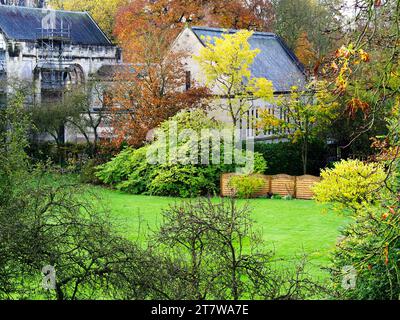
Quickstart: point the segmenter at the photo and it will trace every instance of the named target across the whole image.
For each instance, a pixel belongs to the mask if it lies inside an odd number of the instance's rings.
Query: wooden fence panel
[[[295,195],[295,191],[296,177],[291,176],[283,174],[279,175],[276,175],[271,177],[271,193],[275,195],[285,196],[290,195],[294,197]]]
[[[308,200],[313,199],[314,195],[312,190],[312,186],[317,183],[321,181],[321,178],[309,175],[305,175],[296,178],[296,198]]]
[[[237,174],[223,174],[221,177],[221,195],[224,197],[230,197],[234,194],[234,190],[229,186],[229,182],[232,177],[236,175]]]
[[[232,177],[236,176],[239,174],[231,173],[229,174],[223,174],[221,178],[221,194],[224,198],[225,197],[233,196],[235,192],[233,188],[229,186],[229,183]],[[263,175],[259,174],[257,174],[253,176],[256,176],[262,178],[265,182],[262,188],[261,188],[252,196],[256,197],[260,197],[268,195],[270,192],[270,176]]]
[[[261,197],[269,194],[285,196],[290,195],[299,199],[309,200],[313,199],[313,193],[311,189],[314,184],[321,181],[321,178],[308,175],[297,177],[283,174],[272,176],[261,175],[259,174],[255,176],[262,177],[265,181],[265,185],[252,196],[257,197]],[[233,188],[229,186],[230,179],[239,174],[232,173],[221,175],[221,196],[226,197],[233,196],[234,192]]]
[[[267,196],[269,193],[270,195],[270,181],[271,177],[269,176],[259,174],[255,176],[257,176],[263,179],[264,179],[265,183],[264,183],[263,187],[258,190],[257,191],[254,196],[256,197],[260,197]]]

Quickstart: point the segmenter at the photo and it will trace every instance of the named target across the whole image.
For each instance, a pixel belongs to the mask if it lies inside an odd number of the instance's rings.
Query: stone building
[[[10,1],[0,0],[2,4],[0,4],[0,80],[2,84],[0,91],[0,106],[5,103],[13,81],[22,81],[31,82],[34,89],[33,99],[36,104],[47,100],[59,99],[63,92],[70,86],[88,82],[104,66],[111,67],[122,63],[121,50],[111,42],[88,13],[84,12],[74,12],[46,9],[44,1]]]

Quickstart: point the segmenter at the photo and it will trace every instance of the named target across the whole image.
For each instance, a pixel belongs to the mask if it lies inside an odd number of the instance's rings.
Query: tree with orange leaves
[[[178,34],[186,23],[190,23],[194,25],[204,25],[212,27],[217,27],[242,29],[253,29],[262,31],[266,31],[272,20],[273,10],[269,0],[252,0],[248,1],[240,0],[220,0],[216,1],[208,0],[140,0],[135,0],[120,9],[116,19],[115,35],[124,48],[130,43],[144,32],[148,30],[156,30],[170,33],[172,38]]]
[[[296,44],[295,53],[298,58],[303,65],[307,68],[309,68],[313,67],[317,60],[317,55],[314,49],[313,45],[309,40],[307,32],[302,32],[299,37]]]
[[[201,107],[205,107],[208,89],[197,86],[189,79],[182,62],[185,54],[181,52],[174,52],[170,51],[168,35],[154,33],[149,31],[141,35],[140,42],[131,58],[136,62],[128,65],[115,75],[114,84],[112,88],[112,98],[113,110],[112,115],[113,139],[114,145],[119,146],[124,143],[137,147],[143,144],[149,131],[155,128],[163,121],[176,114],[179,110]]]

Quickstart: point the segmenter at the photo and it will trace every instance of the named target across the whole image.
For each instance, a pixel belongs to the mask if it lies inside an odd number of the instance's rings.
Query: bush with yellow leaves
[[[327,169],[321,172],[322,181],[314,186],[313,190],[315,194],[315,198],[318,202],[325,203],[332,203],[341,209],[345,208],[355,210],[357,210],[367,204],[373,204],[377,199],[377,192],[385,182],[387,176],[384,169],[383,165],[375,163],[367,163],[357,160],[346,160],[336,163],[333,169]]]

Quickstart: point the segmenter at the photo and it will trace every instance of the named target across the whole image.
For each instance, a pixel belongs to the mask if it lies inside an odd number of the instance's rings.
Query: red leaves
[[[355,119],[358,111],[361,111],[364,115],[365,119],[367,117],[370,111],[370,105],[367,103],[357,98],[354,98],[350,100],[347,105],[346,112],[350,118]]]
[[[342,58],[349,59],[352,54],[352,50],[349,49],[344,46],[343,46],[335,52],[336,59],[337,58]]]
[[[384,213],[382,216],[382,220],[384,220],[384,221],[388,219],[390,215],[389,213]]]
[[[310,42],[308,38],[308,34],[305,32],[303,32],[298,39],[296,45],[295,53],[301,63],[307,67],[314,65],[317,60],[317,56],[316,52],[313,47],[312,43]]]
[[[200,107],[209,92],[204,88],[189,87],[194,88],[187,91],[182,90],[185,86],[185,70],[181,62],[183,54],[171,53],[170,48],[172,42],[183,28],[186,21],[197,24],[230,28],[261,28],[271,8],[266,6],[260,17],[256,16],[260,5],[265,4],[265,0],[221,0],[217,1],[207,0],[203,1],[191,0],[136,0],[131,2],[126,6],[121,8],[117,16],[114,33],[124,51],[124,60],[132,64],[136,70],[133,74],[128,72],[119,74],[116,79],[113,95],[113,104],[118,106],[115,110],[113,118],[114,136],[116,143],[127,142],[132,145],[138,145],[142,144],[147,131],[157,126],[164,120],[185,108]]]

